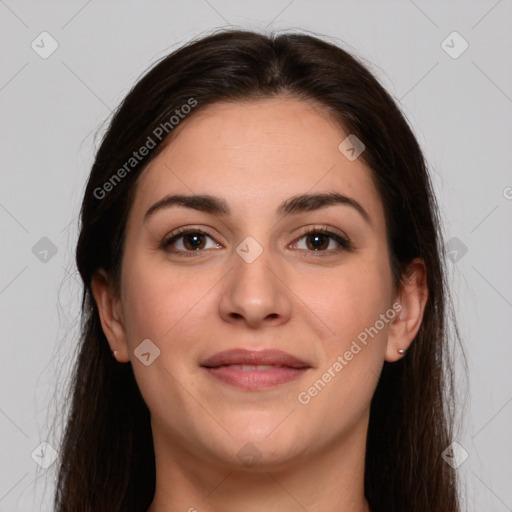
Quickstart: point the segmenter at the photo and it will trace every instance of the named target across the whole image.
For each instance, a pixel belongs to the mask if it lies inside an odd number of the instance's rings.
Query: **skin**
[[[193,114],[175,129],[172,141],[141,175],[127,223],[120,295],[116,294],[107,274],[101,270],[94,277],[93,290],[106,337],[119,362],[130,362],[150,412],[156,459],[156,493],[149,512],[200,511],[369,511],[363,490],[365,445],[370,403],[384,361],[394,362],[402,356],[397,350],[407,348],[419,329],[427,297],[425,267],[419,259],[411,263],[412,276],[400,290],[394,290],[390,270],[383,206],[372,180],[372,172],[360,158],[350,162],[337,148],[347,135],[320,106],[288,96],[240,103],[217,103]],[[221,383],[199,366],[201,361],[217,352],[238,347],[256,350],[275,347],[306,361],[312,368],[295,380],[264,391],[246,391]],[[360,333],[371,326],[399,300],[402,308],[306,405],[298,401],[298,394],[308,390],[349,348]],[[353,207],[338,204],[311,211],[280,215],[275,211],[282,202],[302,193],[341,193],[358,201],[369,215],[370,223]],[[147,209],[168,194],[209,194],[223,199],[232,211],[230,215],[211,214],[178,205],[163,209],[143,220]],[[203,250],[186,249],[183,237],[165,249],[160,244],[182,226],[208,231]],[[352,246],[346,250],[330,237],[321,250],[311,246],[312,236],[303,236],[305,228],[327,228],[346,234]],[[133,352],[147,338],[159,348],[160,356],[146,367]],[[235,250],[250,235],[264,252],[250,264]],[[250,468],[236,456],[247,442],[260,459]]]

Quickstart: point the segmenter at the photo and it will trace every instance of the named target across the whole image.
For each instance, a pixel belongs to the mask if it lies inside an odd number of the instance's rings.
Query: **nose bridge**
[[[279,266],[278,256],[272,258],[272,251],[262,246],[252,237],[247,237],[237,247],[232,259],[234,267],[225,284],[220,303],[220,313],[224,320],[230,321],[245,322],[252,327],[256,327],[261,324],[270,322],[274,324],[284,323],[289,319],[291,312],[291,302],[286,290],[276,276],[276,270]]]

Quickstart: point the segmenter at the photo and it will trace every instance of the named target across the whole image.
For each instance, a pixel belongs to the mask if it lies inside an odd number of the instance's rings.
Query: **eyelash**
[[[349,237],[344,236],[339,233],[333,231],[327,227],[313,227],[305,230],[296,240],[298,241],[307,236],[317,234],[324,235],[330,238],[339,244],[339,248],[332,250],[304,250],[309,253],[313,253],[315,256],[311,255],[311,257],[321,256],[326,256],[335,252],[349,251],[353,248],[348,238]]]
[[[319,234],[327,236],[339,244],[339,248],[327,250],[319,250],[295,249],[309,253],[314,253],[307,256],[310,257],[323,257],[345,251],[350,251],[352,247],[351,243],[347,237],[333,231],[326,227],[313,227],[306,230],[292,243],[295,244],[303,238],[309,235]],[[196,257],[205,249],[193,250],[180,250],[170,251],[168,247],[181,238],[188,234],[200,234],[208,237],[214,240],[212,236],[207,232],[198,228],[193,228],[183,227],[172,233],[162,241],[161,246],[162,250],[176,254],[180,254],[186,257]]]

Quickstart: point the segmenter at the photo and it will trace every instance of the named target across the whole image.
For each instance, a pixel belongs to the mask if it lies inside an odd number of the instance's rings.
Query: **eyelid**
[[[314,225],[305,227],[300,229],[300,233],[299,237],[309,234],[314,233],[323,233],[328,234],[335,235],[347,240],[349,239],[348,235],[344,232],[338,228],[336,228],[330,225],[324,224],[320,224],[318,225]]]
[[[300,251],[309,258],[326,257],[332,256],[340,253],[352,251],[353,247],[351,240],[343,231],[328,225],[318,226],[310,226],[303,229],[301,233],[290,245],[297,245],[302,238],[311,234],[319,234],[326,235],[337,243],[338,247],[334,249],[315,250],[295,248],[292,250]]]
[[[352,249],[352,245],[348,236],[341,230],[329,225],[314,225],[301,228],[300,232],[288,246],[295,244],[304,237],[311,234],[322,234],[328,236],[339,244],[340,248],[327,250],[318,250],[294,249],[318,255],[322,254],[327,255],[342,251],[348,251]],[[178,239],[185,235],[197,233],[208,237],[217,245],[224,245],[217,241],[215,236],[202,228],[191,225],[178,228],[164,237],[160,245],[164,251],[173,252],[168,250],[169,246]],[[176,250],[175,253],[191,255],[198,255],[198,253],[204,252],[209,249],[200,249],[202,250],[192,251]]]
[[[185,226],[178,228],[165,236],[160,244],[159,244],[162,250],[170,252],[168,248],[173,242],[187,234],[201,234],[210,238],[217,245],[224,245],[217,241],[215,236],[210,233],[202,228],[197,227],[193,226]],[[196,251],[190,251],[176,250],[175,253],[185,254],[187,253],[196,255],[198,253],[206,251],[203,249]]]

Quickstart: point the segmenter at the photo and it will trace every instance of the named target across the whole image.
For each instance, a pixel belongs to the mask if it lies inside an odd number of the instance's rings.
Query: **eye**
[[[207,232],[197,229],[184,228],[173,233],[163,241],[162,246],[163,249],[169,252],[199,252],[206,249],[215,249],[223,247],[212,239],[212,238]]]
[[[348,238],[332,231],[318,228],[314,228],[306,231],[297,241],[292,244],[291,248],[313,252],[336,252],[344,250],[349,250],[351,247]]]

